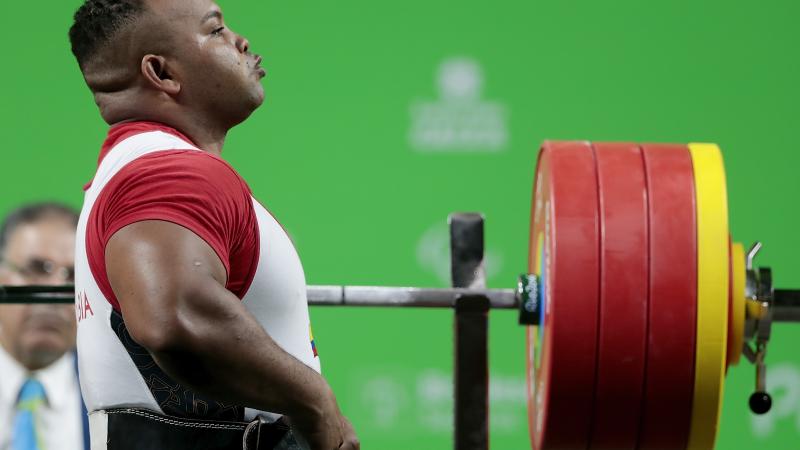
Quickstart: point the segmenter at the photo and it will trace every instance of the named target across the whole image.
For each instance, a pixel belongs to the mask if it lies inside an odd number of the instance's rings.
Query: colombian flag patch
[[[314,357],[318,357],[318,354],[313,335],[313,330],[312,332],[311,326],[309,326],[309,330],[310,342]]]

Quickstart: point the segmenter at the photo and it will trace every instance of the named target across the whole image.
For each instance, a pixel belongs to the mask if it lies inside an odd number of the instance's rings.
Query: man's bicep
[[[133,336],[143,344],[150,337],[155,340],[159,339],[159,331],[165,331],[175,327],[180,314],[193,306],[185,300],[199,292],[219,289],[225,286],[226,279],[225,268],[218,256],[207,243],[187,228],[165,221],[150,220],[134,223],[123,227],[110,238],[105,249],[106,271],[113,291],[118,300],[127,325]],[[153,331],[157,336],[148,336]]]

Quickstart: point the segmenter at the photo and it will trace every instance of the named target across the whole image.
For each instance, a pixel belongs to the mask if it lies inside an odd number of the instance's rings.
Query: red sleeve
[[[119,310],[119,305],[108,281],[105,264],[105,247],[110,238],[123,227],[143,220],[163,220],[185,227],[200,237],[215,251],[225,268],[228,277],[226,287],[241,299],[245,294],[254,274],[258,256],[258,232],[250,190],[234,169],[223,160],[207,153],[193,150],[171,150],[153,153],[139,158],[122,168],[103,188],[92,209],[87,226],[86,245],[90,268],[102,292],[115,309]]]

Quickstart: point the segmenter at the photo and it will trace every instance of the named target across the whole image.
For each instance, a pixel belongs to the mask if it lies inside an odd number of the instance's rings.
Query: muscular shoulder
[[[229,288],[236,293],[236,288],[245,285],[257,254],[257,225],[250,189],[235,170],[221,158],[196,150],[167,150],[147,154],[127,164],[114,175],[103,188],[92,209],[87,228],[87,246],[97,254],[97,270],[92,270],[104,277],[105,271],[102,262],[105,247],[110,238],[119,230],[133,223],[149,220],[168,221],[188,229],[204,240],[218,255],[229,275]],[[114,296],[111,292],[103,292],[108,296]]]
[[[249,193],[249,189],[244,181],[229,163],[220,158],[202,151],[190,150],[167,150],[148,154],[141,157],[128,164],[113,177],[108,185],[114,186],[136,182],[140,183],[157,182],[160,187],[174,186],[175,188],[190,187],[183,183],[191,183],[193,187],[201,188],[205,185],[219,189],[235,191],[239,191],[243,189]]]
[[[151,212],[163,206],[165,213],[186,208],[205,210],[215,213],[220,220],[230,219],[236,212],[249,209],[251,201],[249,187],[233,168],[221,158],[196,150],[170,150],[152,153],[141,157],[126,165],[109,180],[100,196],[100,203],[108,206],[117,205],[109,211],[112,215],[114,211],[127,214],[131,211],[142,207]],[[115,218],[106,216],[111,221]]]

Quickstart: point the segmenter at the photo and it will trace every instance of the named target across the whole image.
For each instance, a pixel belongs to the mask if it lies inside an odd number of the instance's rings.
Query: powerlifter
[[[253,197],[247,185],[221,155],[227,131],[248,118],[264,101],[262,58],[250,52],[249,42],[226,26],[220,8],[210,0],[88,0],[76,11],[69,35],[73,53],[104,121],[110,125],[93,180],[87,186],[77,234],[75,283],[79,324],[77,340],[82,391],[89,412],[92,448],[113,450],[164,449],[360,449],[358,439],[322,375],[310,328],[303,267],[291,241],[277,220]]]

